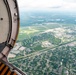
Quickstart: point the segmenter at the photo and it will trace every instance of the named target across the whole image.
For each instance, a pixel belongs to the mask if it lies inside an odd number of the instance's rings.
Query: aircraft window
[[[18,39],[15,46],[11,52],[10,53],[8,57],[9,61],[14,65],[19,68],[23,71],[28,75],[75,75],[76,73],[76,1],[74,0],[18,0],[20,17],[20,30],[19,34]],[[17,14],[15,12],[15,18]]]

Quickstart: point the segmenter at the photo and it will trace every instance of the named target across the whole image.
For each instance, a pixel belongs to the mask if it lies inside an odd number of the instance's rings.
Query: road
[[[68,44],[76,41],[76,40],[75,40],[65,43],[59,45],[51,48],[51,47],[37,51],[24,56],[21,56],[10,60],[11,63],[14,63],[15,61],[25,58],[23,59],[27,59],[27,57],[33,57],[37,55],[39,55],[43,53],[45,53],[50,50],[54,50],[54,49]]]

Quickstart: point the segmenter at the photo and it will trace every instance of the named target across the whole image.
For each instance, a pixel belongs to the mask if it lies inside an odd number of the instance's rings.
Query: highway
[[[25,58],[23,59],[27,59],[27,57],[33,57],[37,55],[39,55],[43,53],[45,53],[50,50],[54,50],[54,49],[68,44],[76,41],[76,40],[74,40],[72,41],[58,45],[59,46],[55,46],[51,48],[51,47],[44,49],[31,53],[24,56],[21,56],[10,60],[11,63],[14,63],[15,61]]]

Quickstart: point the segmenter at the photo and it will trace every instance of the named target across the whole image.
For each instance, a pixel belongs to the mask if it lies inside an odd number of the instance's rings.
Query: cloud
[[[66,2],[76,3],[76,0],[62,0]]]
[[[35,8],[37,8],[35,7],[40,8],[53,7],[62,5],[62,0],[18,0],[20,8],[21,7],[26,7]]]
[[[57,9],[63,7],[61,6],[52,6],[54,7],[50,7],[48,8]]]
[[[43,9],[54,10],[52,9],[57,10],[55,9],[60,10],[68,10],[66,11],[71,10],[75,10],[76,8],[76,0],[18,0],[19,5],[20,9],[24,9],[23,8],[27,10],[28,9]]]

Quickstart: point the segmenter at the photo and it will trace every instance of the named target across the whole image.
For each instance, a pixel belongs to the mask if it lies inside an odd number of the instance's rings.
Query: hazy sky
[[[44,9],[55,10],[53,9],[57,10],[55,9],[60,10],[76,10],[76,0],[18,0],[19,6],[20,8],[31,9]]]

